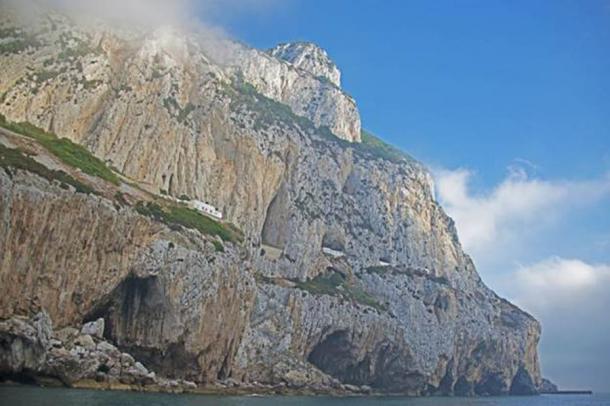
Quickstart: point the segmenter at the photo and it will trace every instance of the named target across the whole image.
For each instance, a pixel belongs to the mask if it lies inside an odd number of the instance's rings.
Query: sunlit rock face
[[[116,30],[100,25],[83,27],[59,15],[44,16],[36,25],[23,28],[3,12],[0,82],[0,112],[12,121],[27,121],[81,144],[138,184],[176,196],[186,195],[212,204],[245,233],[244,241],[217,253],[206,238],[192,231],[174,230],[145,218],[129,207],[118,209],[104,198],[66,191],[24,171],[10,175],[0,168],[0,306],[2,318],[46,310],[58,328],[104,317],[106,339],[144,361],[148,369],[206,384],[225,379],[302,388],[332,388],[347,384],[412,394],[500,394],[533,392],[540,383],[537,349],[540,328],[536,320],[496,295],[482,283],[469,257],[462,250],[452,221],[435,201],[427,169],[406,156],[391,158],[360,139],[360,120],[354,101],[339,88],[340,73],[323,50],[310,44],[287,44],[265,53],[221,38],[208,38],[169,28],[148,32]]]
[[[296,43],[291,43],[281,44],[270,50],[269,54],[278,58],[286,61],[298,68],[306,71],[317,77],[325,78],[337,87],[341,87],[341,73],[339,69],[329,57],[326,51],[312,43],[300,42]]]

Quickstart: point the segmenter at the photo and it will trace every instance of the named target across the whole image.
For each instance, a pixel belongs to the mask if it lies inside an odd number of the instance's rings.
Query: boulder
[[[120,356],[120,360],[121,364],[129,366],[130,365],[134,364],[135,360],[134,359],[130,354],[126,353],[122,353]]]
[[[62,329],[55,332],[55,337],[63,343],[66,344],[74,340],[79,334],[79,330],[75,328],[71,327],[66,327]]]
[[[120,356],[120,351],[113,345],[105,341],[101,341],[96,345],[96,349],[101,352],[115,356]]]
[[[0,371],[0,375],[5,374],[31,374],[40,371],[44,366],[46,359],[46,351],[50,346],[49,342],[52,329],[50,319],[46,313],[38,313],[32,321],[19,316],[0,322]]]
[[[144,365],[139,362],[135,362],[134,367],[134,368],[137,372],[138,375],[144,375],[144,376],[148,375],[149,372]]]
[[[104,330],[105,326],[105,322],[103,318],[96,319],[98,320],[90,322],[84,324],[81,329],[81,334],[84,334],[101,339],[103,338]]]
[[[96,347],[96,345],[91,335],[85,334],[80,336],[73,342],[77,345],[89,350],[97,348]]]

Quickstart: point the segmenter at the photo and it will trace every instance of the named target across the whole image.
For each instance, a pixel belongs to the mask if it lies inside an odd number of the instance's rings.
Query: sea
[[[300,396],[220,396],[146,393],[115,391],[101,391],[59,388],[44,388],[32,386],[0,386],[0,406],[6,406],[122,406],[273,406],[277,405],[296,406],[371,406],[375,405],[386,406],[581,406],[610,406],[610,394],[574,395],[545,395],[526,397],[498,397],[474,398],[440,397],[415,398],[401,397],[346,397]]]

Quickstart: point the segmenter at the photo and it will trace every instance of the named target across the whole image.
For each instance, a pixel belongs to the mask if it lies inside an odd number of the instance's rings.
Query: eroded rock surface
[[[340,80],[341,74],[338,68],[329,57],[325,50],[312,43],[299,42],[297,43],[291,43],[281,44],[268,51],[271,55],[289,62],[296,67],[304,70],[312,74],[317,77],[325,78],[339,88],[341,85]]]
[[[482,283],[469,257],[462,251],[453,223],[434,199],[430,175],[420,164],[405,156],[390,155],[360,141],[360,122],[354,102],[339,88],[334,68],[322,73],[284,49],[266,53],[232,44],[226,56],[209,51],[206,40],[168,29],[145,33],[76,26],[61,16],[49,15],[31,31],[16,28],[14,20],[3,20],[4,49],[0,74],[0,112],[12,121],[27,121],[83,145],[147,190],[209,201],[244,232],[244,241],[215,251],[213,241],[192,230],[173,230],[109,199],[66,190],[25,171],[0,171],[0,317],[32,316],[44,309],[59,330],[104,318],[103,337],[156,373],[206,384],[235,381],[239,386],[260,383],[297,388],[357,388],[414,394],[501,394],[534,392],[541,381],[536,347],[541,330],[537,321],[495,294]],[[78,346],[89,348],[92,342],[85,337]],[[99,337],[88,334],[97,349]],[[36,350],[25,358],[36,360]]]
[[[126,208],[118,208],[103,198],[76,193],[24,172],[7,173],[0,169],[0,211],[3,221],[0,225],[1,269],[0,318],[9,318],[14,315],[31,315],[43,310],[47,311],[58,328],[80,325],[83,321],[92,321],[97,327],[87,324],[79,331],[86,337],[98,338],[102,328],[99,316],[104,318],[103,334],[124,349],[142,353],[141,359],[168,376],[206,381],[217,377],[223,371],[230,371],[233,358],[248,318],[255,287],[252,271],[241,258],[238,251],[226,244],[224,252],[218,253],[210,241],[191,231],[175,232]]]
[[[132,388],[155,387],[161,389],[177,391],[194,387],[195,383],[182,380],[169,380],[156,375],[127,353],[122,353],[113,345],[98,337],[94,338],[86,334],[79,334],[77,330],[54,332],[50,318],[46,313],[40,312],[31,319],[16,316],[0,322],[0,341],[3,347],[0,353],[0,375],[4,378],[53,384],[52,378],[67,386],[73,386],[88,380],[97,383],[97,387],[110,388],[114,385],[122,384]]]

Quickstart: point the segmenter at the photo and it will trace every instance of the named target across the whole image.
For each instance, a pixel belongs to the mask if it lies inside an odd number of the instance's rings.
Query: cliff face
[[[312,43],[302,43],[293,43],[281,44],[269,50],[269,54],[277,58],[282,59],[290,63],[296,67],[312,74],[317,77],[325,78],[337,87],[341,86],[340,80],[341,74],[338,68],[329,57],[325,50]]]
[[[243,243],[227,244],[224,252],[217,252],[209,238],[188,230],[173,230],[140,215],[128,206],[116,207],[106,198],[67,191],[22,170],[12,177],[0,170],[1,318],[47,310],[56,325],[65,326],[103,317],[109,326],[106,334],[120,349],[129,350],[156,372],[206,383],[232,378],[240,382],[283,383],[292,387],[335,387],[343,383],[414,394],[440,393],[477,394],[525,393],[534,390],[541,381],[536,348],[540,330],[537,321],[497,296],[481,282],[469,257],[462,252],[453,224],[433,198],[429,173],[414,160],[360,139],[360,122],[354,101],[339,88],[339,72],[319,48],[285,45],[265,53],[226,42],[222,53],[208,42],[169,29],[148,33],[122,33],[102,27],[80,27],[57,15],[43,18],[34,30],[16,28],[14,19],[3,22],[0,112],[12,121],[27,121],[84,145],[143,188],[210,202],[245,233]]]
[[[0,318],[8,318],[15,314],[32,315],[42,310],[49,312],[56,327],[72,326],[102,316],[107,320],[107,333],[122,349],[148,353],[142,360],[157,367],[157,372],[201,381],[218,375],[222,369],[229,369],[247,321],[254,296],[254,281],[251,270],[235,250],[228,247],[220,256],[211,243],[194,232],[173,232],[166,227],[139,215],[129,208],[116,207],[108,200],[63,189],[26,172],[7,173],[0,170],[0,210],[3,220],[0,225],[1,271]],[[159,354],[165,354],[162,361],[155,358]]]

